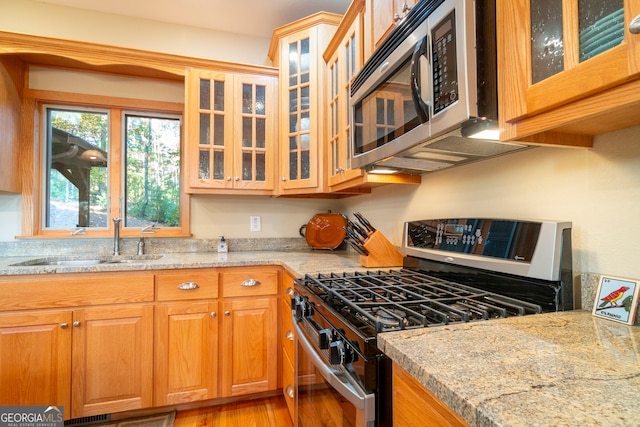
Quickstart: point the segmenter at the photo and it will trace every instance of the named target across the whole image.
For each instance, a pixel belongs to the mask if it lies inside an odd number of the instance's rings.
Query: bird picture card
[[[599,317],[631,325],[635,322],[638,299],[640,288],[638,281],[616,277],[602,276],[600,280],[593,309],[593,315]]]

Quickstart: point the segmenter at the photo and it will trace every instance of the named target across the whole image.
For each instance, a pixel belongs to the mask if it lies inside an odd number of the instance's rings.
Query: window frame
[[[23,229],[21,238],[96,238],[113,237],[114,231],[113,221],[107,221],[107,228],[87,228],[76,234],[77,229],[49,229],[44,227],[45,198],[46,160],[46,126],[45,107],[51,107],[108,110],[110,123],[109,136],[111,157],[108,168],[109,184],[109,218],[123,217],[123,206],[121,202],[124,192],[124,114],[133,112],[154,115],[179,116],[181,125],[180,156],[181,160],[180,181],[180,227],[153,229],[153,234],[144,234],[148,237],[190,237],[190,197],[185,191],[185,153],[184,104],[164,101],[156,101],[40,90],[27,90],[23,112],[25,123],[31,124],[26,133],[33,129],[33,146],[31,150],[26,149],[23,154],[25,161],[32,157],[33,173],[24,170],[25,181],[31,184],[26,189],[23,185]],[[120,237],[140,237],[142,228],[138,227],[121,227]]]

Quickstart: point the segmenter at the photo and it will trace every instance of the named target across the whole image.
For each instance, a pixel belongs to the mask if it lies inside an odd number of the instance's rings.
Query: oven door
[[[354,373],[350,372],[348,368],[342,365],[332,366],[314,346],[300,327],[298,322],[294,322],[296,342],[296,427],[343,426],[372,427],[376,425],[375,414],[375,395],[366,393],[358,382]]]

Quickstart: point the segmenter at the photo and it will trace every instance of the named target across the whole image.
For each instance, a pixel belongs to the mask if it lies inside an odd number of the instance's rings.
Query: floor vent
[[[100,423],[107,422],[111,420],[111,414],[104,414],[102,415],[90,416],[68,420],[64,422],[64,426],[87,426]]]

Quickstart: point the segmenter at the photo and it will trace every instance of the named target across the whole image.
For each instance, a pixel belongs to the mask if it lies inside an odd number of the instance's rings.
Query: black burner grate
[[[336,274],[305,275],[304,281],[307,288],[354,324],[374,327],[379,332],[428,326],[433,326],[529,314],[543,312],[540,306],[425,274],[419,271],[402,269],[398,270],[384,270]]]

